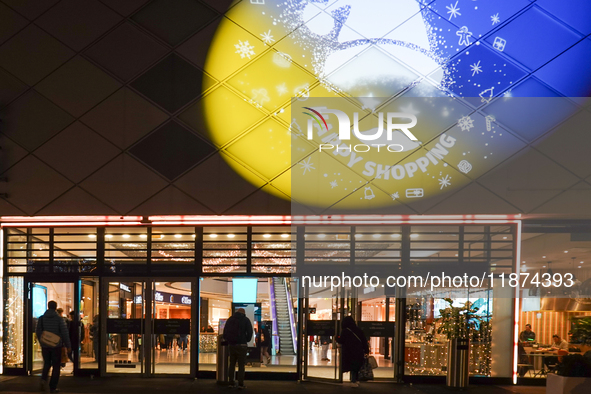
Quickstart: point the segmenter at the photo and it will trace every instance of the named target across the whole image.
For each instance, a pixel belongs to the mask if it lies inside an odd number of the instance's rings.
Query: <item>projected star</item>
[[[280,85],[275,86],[278,93],[280,96],[284,94],[288,93],[288,88],[287,88],[285,83],[284,83]]]
[[[272,35],[271,34],[271,30],[270,30],[267,32],[261,33],[260,35],[262,38],[263,42],[264,42],[269,45],[273,42],[275,41]]]
[[[449,20],[450,20],[454,17],[461,16],[461,13],[459,12],[460,8],[458,6],[457,8],[458,2],[457,0],[455,4],[451,4],[448,6],[446,6],[446,9],[448,9],[447,13],[450,14]]]
[[[494,25],[498,23],[500,23],[499,13],[496,14],[491,16],[492,25]]]
[[[448,175],[446,175],[446,176],[439,179],[438,180],[440,186],[440,190],[451,185],[451,177]]]
[[[308,158],[299,163],[299,164],[304,171],[303,170],[303,175],[305,175],[307,171],[312,172],[310,171],[315,169],[315,168],[311,162],[311,157],[308,157]]]
[[[479,63],[475,63],[471,65],[470,66],[472,72],[472,76],[474,76],[474,75],[482,72],[482,68],[480,65],[480,61],[477,62]]]
[[[331,188],[337,187],[338,185],[336,180],[332,181],[330,183]]]

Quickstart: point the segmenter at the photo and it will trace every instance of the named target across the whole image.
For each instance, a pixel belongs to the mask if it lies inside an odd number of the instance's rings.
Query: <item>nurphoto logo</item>
[[[307,140],[313,140],[314,121],[318,126],[320,132],[325,133],[329,131],[329,127],[326,120],[329,114],[336,115],[338,122],[338,140],[343,141],[351,140],[351,121],[348,114],[340,110],[332,109],[325,107],[302,107],[311,112],[302,112],[310,117],[307,123]],[[392,141],[393,132],[397,130],[401,131],[406,137],[412,141],[419,141],[416,137],[409,129],[417,125],[417,118],[414,114],[398,112],[386,112],[386,141]],[[377,128],[373,128],[367,132],[361,132],[359,129],[359,112],[353,112],[353,134],[360,142],[374,142],[383,141],[384,127],[384,112],[378,112],[378,124]],[[367,152],[373,147],[379,149],[385,146],[389,152],[401,152],[405,148],[400,144],[392,144],[374,143],[372,144],[359,144],[349,148],[357,152]],[[338,148],[332,144],[320,144],[320,151]],[[337,138],[337,134],[333,133],[334,137]],[[406,122],[399,121],[406,119]]]

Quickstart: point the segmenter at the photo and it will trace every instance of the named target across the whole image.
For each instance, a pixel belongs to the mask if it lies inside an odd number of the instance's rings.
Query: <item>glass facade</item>
[[[339,349],[336,343],[342,317],[352,315],[368,337],[370,350],[378,362],[375,378],[389,380],[404,377],[446,375],[448,338],[438,330],[445,298],[453,298],[455,307],[469,302],[478,307],[478,323],[471,333],[470,376],[512,378],[513,338],[510,322],[514,318],[510,292],[493,284],[501,274],[516,272],[517,228],[515,223],[449,224],[409,224],[390,225],[196,226],[183,225],[167,226],[6,227],[4,234],[5,258],[4,359],[5,371],[24,369],[35,372],[37,343],[33,333],[36,316],[49,299],[56,299],[66,313],[78,314],[78,348],[74,373],[92,372],[106,374],[137,373],[141,375],[166,374],[209,376],[216,369],[218,337],[226,320],[241,301],[234,289],[234,278],[257,278],[253,319],[258,341],[266,330],[271,338],[267,356],[254,341],[247,369],[248,373],[282,373],[324,380],[342,380]],[[458,264],[464,267],[487,267],[490,277],[477,286],[461,289],[444,285],[433,291],[420,287],[407,286],[404,294],[384,286],[302,287],[302,276],[312,272],[374,272],[378,275],[406,272],[419,274],[425,268]],[[403,357],[405,368],[401,373],[395,370],[396,357]],[[402,335],[403,352],[396,352],[396,337]],[[520,321],[531,318],[522,307]],[[31,289],[32,298],[28,298],[26,289]]]

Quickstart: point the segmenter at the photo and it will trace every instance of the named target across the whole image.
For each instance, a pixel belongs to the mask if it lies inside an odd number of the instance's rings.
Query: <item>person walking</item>
[[[70,321],[67,316],[64,316],[63,312],[64,312],[62,308],[57,308],[56,311],[57,313],[64,321],[68,330],[68,333],[70,330]],[[66,365],[66,364],[64,359],[62,356],[62,361],[60,365],[63,369]],[[67,355],[69,359],[69,353],[71,352],[67,352]],[[63,349],[62,352],[64,351]]]
[[[51,379],[49,382],[49,388],[51,393],[55,393],[59,392],[58,385],[60,375],[61,353],[62,345],[67,348],[68,353],[72,352],[68,329],[63,318],[58,315],[57,310],[57,303],[54,301],[49,301],[47,305],[48,309],[38,320],[35,332],[42,349],[43,363],[44,361],[41,380],[41,390],[47,391],[47,381],[50,369],[52,369]]]
[[[330,361],[328,354],[329,346],[332,341],[330,336],[326,335],[321,335],[320,337],[321,351],[321,361]]]
[[[239,308],[226,322],[223,333],[223,338],[228,342],[230,358],[229,365],[229,384],[231,387],[235,385],[235,373],[236,363],[238,363],[238,389],[245,389],[244,380],[247,351],[247,344],[252,339],[253,333],[252,322],[246,317],[244,308]]]
[[[267,327],[263,326],[260,331],[261,331],[260,336],[260,357],[261,363],[270,364],[271,358],[268,350],[271,344],[271,336]]]
[[[68,328],[70,341],[72,346],[72,351],[68,354],[68,358],[74,363],[73,355],[75,350],[79,350],[81,344],[84,340],[84,334],[85,336],[84,328],[84,324],[78,319],[76,317],[75,311],[70,311],[70,320]]]
[[[339,337],[337,337],[337,341],[342,347],[342,372],[350,372],[350,378],[352,387],[359,387],[358,376],[359,372],[365,361],[365,357],[369,354],[369,348],[367,340],[363,332],[355,323],[355,322],[351,316],[346,316],[341,323],[341,332]]]
[[[100,318],[98,313],[93,318],[93,322],[90,328],[90,339],[93,345],[93,350],[95,362],[99,363],[99,348],[100,326]]]

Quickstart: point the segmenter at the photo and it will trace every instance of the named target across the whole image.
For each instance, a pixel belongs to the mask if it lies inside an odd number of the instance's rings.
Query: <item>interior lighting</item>
[[[96,234],[89,234],[88,237],[92,239],[95,239],[96,238]]]
[[[128,239],[126,238],[130,238],[130,235],[128,234],[123,234],[122,237]]]
[[[326,234],[318,234],[317,237],[320,238],[325,238],[326,236]]]
[[[400,238],[401,236],[401,235],[397,233],[395,233],[391,234],[391,237],[394,238]]]
[[[235,236],[235,234],[227,234],[227,237],[230,238],[234,238]]]
[[[418,238],[419,236],[419,234],[412,233],[414,234],[410,234],[410,238]]]
[[[145,238],[143,239],[147,238],[147,235],[146,234],[140,234],[140,238]]]
[[[545,259],[546,257],[547,256],[543,256],[541,257]]]
[[[110,239],[114,237],[113,236],[112,234],[106,234],[105,237],[106,238]]]
[[[565,250],[564,253],[568,253],[568,250]]]
[[[180,234],[175,234],[174,237],[176,238],[180,238],[183,236]]]
[[[212,238],[216,238],[219,236],[216,234],[209,234],[209,237]]]
[[[285,233],[280,235],[282,236],[280,237],[285,238],[287,238],[291,235],[286,233]]]
[[[382,235],[380,234],[373,234],[373,236],[372,234],[373,238],[381,238]]]
[[[263,237],[266,238],[270,238],[271,236],[271,234],[263,234]]]

